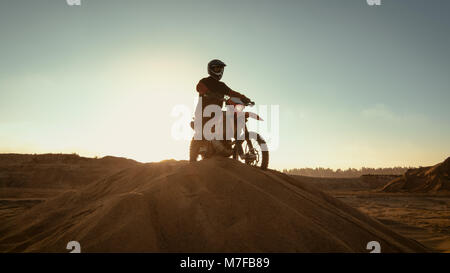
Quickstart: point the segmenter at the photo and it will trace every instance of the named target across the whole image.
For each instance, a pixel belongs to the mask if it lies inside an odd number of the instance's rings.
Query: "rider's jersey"
[[[230,88],[224,83],[210,76],[200,80],[196,88],[199,93],[199,96],[202,97],[202,111],[207,105],[211,105],[213,104],[222,107],[223,103],[222,99],[223,99],[225,95],[242,98],[246,97],[245,96],[235,91]]]

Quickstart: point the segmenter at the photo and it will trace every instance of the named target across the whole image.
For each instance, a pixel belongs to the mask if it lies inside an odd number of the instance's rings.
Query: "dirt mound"
[[[428,167],[423,167],[414,169],[410,169],[402,176],[398,178],[393,180],[383,187],[382,191],[389,192],[431,192],[450,191],[450,179],[449,175],[450,171],[450,157],[445,160],[445,161],[434,166]]]
[[[369,241],[379,241],[383,252],[421,252],[426,250],[419,244],[395,233],[382,224],[332,197],[287,175],[274,171],[262,171],[230,159],[219,158],[193,163],[172,161],[168,162],[143,164],[128,168],[92,183],[81,189],[67,191],[16,216],[0,222],[0,252],[67,252],[66,246],[69,241],[80,241],[82,252],[368,252],[365,247]]]
[[[54,189],[79,188],[99,179],[128,167],[135,166],[141,163],[127,159],[108,156],[98,159],[82,157],[75,154],[43,154],[39,155],[21,154],[0,154],[0,188],[29,188]]]

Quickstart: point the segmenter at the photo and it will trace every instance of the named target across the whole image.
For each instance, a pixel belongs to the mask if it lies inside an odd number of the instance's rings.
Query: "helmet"
[[[207,69],[209,75],[218,80],[220,80],[223,74],[224,68],[226,65],[225,63],[217,59],[213,59],[215,60],[211,60],[208,64]]]

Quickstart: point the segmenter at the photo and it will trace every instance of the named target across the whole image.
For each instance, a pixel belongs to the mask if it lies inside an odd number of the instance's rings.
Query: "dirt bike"
[[[234,134],[232,139],[228,140],[207,140],[203,138],[200,140],[192,139],[190,145],[190,162],[197,162],[199,155],[201,159],[206,159],[215,156],[232,157],[234,159],[239,160],[249,165],[259,167],[264,170],[267,169],[269,160],[269,154],[266,142],[257,132],[248,132],[247,125],[248,118],[253,118],[260,121],[264,121],[257,114],[243,111],[246,106],[254,106],[255,102],[249,101],[243,102],[240,98],[225,96],[225,98],[220,100],[225,102],[227,106],[231,105],[234,112],[232,116],[234,120]],[[193,130],[195,130],[195,120],[193,120],[190,125]],[[223,116],[227,116],[227,111],[222,111]],[[239,121],[244,121],[244,124],[237,125]],[[241,132],[238,132],[240,127]]]

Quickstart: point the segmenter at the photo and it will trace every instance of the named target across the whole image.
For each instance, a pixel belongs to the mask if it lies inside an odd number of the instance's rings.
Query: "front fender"
[[[249,118],[249,117],[253,118],[257,120],[264,121],[260,116],[255,113],[251,112],[245,112],[245,118]]]

